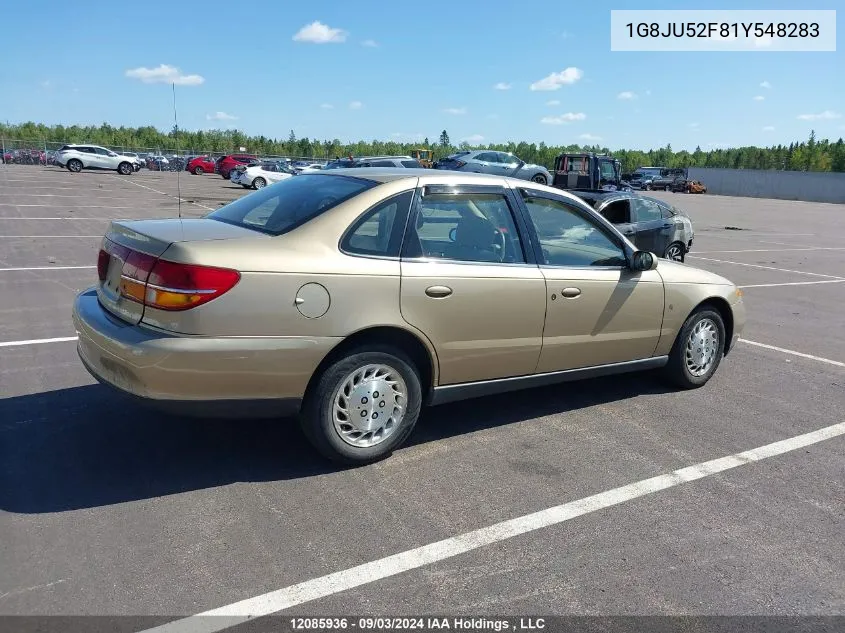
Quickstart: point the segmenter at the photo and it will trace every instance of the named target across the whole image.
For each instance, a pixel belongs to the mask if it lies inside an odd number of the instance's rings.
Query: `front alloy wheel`
[[[665,255],[666,259],[674,261],[683,262],[684,260],[684,250],[682,244],[675,242],[670,244],[666,251]]]

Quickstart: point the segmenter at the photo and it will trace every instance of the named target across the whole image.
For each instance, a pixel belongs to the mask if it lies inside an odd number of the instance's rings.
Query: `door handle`
[[[453,291],[452,289],[446,286],[431,286],[426,289],[425,292],[429,297],[438,298],[443,298],[447,297],[451,295]]]
[[[573,287],[565,288],[561,291],[561,296],[567,298],[577,298],[581,293],[581,289]]]

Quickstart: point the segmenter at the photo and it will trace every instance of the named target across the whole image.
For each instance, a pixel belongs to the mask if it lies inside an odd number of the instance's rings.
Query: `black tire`
[[[664,189],[664,191],[669,192],[673,191],[672,190],[670,186],[666,186]]]
[[[204,169],[200,166],[196,166],[193,171],[193,174],[196,175],[200,175],[204,174]]]
[[[131,175],[134,171],[132,164],[128,162],[121,162],[118,166],[117,171],[122,175]]]
[[[650,184],[646,184],[643,188],[647,191],[651,191],[652,188]]]
[[[257,190],[266,187],[267,183],[265,179],[261,177],[255,177],[252,183],[252,188]]]
[[[77,159],[72,159],[68,161],[66,166],[68,170],[74,173],[78,173],[82,171],[83,165],[81,161]]]
[[[686,250],[683,243],[676,241],[669,244],[666,249],[663,256],[666,259],[674,261],[684,262],[685,258]],[[678,258],[675,254],[679,252],[680,256]]]
[[[365,348],[353,349],[327,367],[308,390],[300,414],[300,425],[305,436],[321,455],[332,461],[347,465],[361,465],[378,461],[390,455],[393,451],[404,443],[415,427],[421,409],[422,399],[420,376],[414,364],[401,350],[385,345],[372,345]],[[404,381],[407,389],[404,417],[393,433],[376,445],[368,447],[355,447],[345,441],[335,429],[332,415],[334,395],[349,374],[369,364],[385,365],[400,375]]]
[[[531,180],[536,183],[544,185],[548,185],[548,180],[544,174],[540,173],[538,173],[533,176]]]
[[[718,367],[724,354],[726,332],[723,320],[720,313],[714,308],[706,305],[697,309],[687,318],[676,339],[670,352],[668,364],[662,369],[663,378],[671,384],[682,389],[692,389],[700,387],[707,383],[714,374]],[[698,324],[707,319],[715,327],[717,334],[716,340],[708,340],[707,349],[711,347],[714,354],[712,363],[703,374],[697,375],[691,371],[686,358],[686,351],[687,343]],[[693,347],[693,352],[700,348]]]

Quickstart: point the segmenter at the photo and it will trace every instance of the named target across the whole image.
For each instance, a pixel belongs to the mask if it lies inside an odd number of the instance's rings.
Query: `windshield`
[[[294,229],[331,208],[377,185],[375,181],[338,175],[312,174],[290,178],[241,198],[209,214],[208,218],[257,230],[274,235],[279,235]]]

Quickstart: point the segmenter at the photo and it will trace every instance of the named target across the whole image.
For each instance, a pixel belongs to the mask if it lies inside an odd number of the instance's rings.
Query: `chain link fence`
[[[264,155],[238,149],[228,153],[220,152],[205,152],[194,149],[180,149],[161,147],[133,147],[114,145],[102,145],[117,153],[139,158],[145,168],[155,171],[180,171],[185,170],[188,162],[193,158],[203,156],[215,160],[226,155],[243,154],[254,156],[262,161],[319,162],[326,162],[329,157],[319,156]],[[55,155],[63,146],[71,143],[54,142],[26,141],[11,139],[0,139],[0,165],[58,166]],[[85,143],[72,143],[76,145],[85,145]]]

